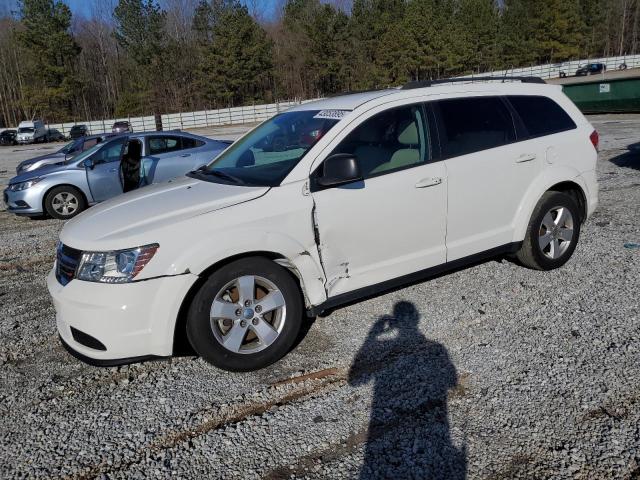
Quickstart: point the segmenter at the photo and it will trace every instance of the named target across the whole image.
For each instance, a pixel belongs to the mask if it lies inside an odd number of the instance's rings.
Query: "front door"
[[[447,174],[444,162],[432,162],[430,136],[426,127],[425,112],[421,104],[393,108],[376,114],[355,128],[332,153],[349,153],[355,155],[363,175],[364,181],[343,186],[319,190],[312,193],[315,204],[315,219],[319,240],[320,253],[327,280],[326,289],[330,297],[422,270],[446,262],[445,246]],[[314,175],[321,175],[321,165]]]
[[[123,192],[120,174],[120,163],[123,151],[128,139],[123,137],[111,141],[107,143],[90,157],[93,163],[93,167],[86,167],[87,179],[91,193],[95,202],[100,202],[117,195]]]

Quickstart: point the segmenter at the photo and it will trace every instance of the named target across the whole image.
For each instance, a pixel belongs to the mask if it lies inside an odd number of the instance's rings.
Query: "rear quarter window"
[[[181,137],[182,139],[182,149],[186,149],[198,147],[202,146],[206,143],[203,141],[188,137]]]
[[[566,112],[554,101],[548,97],[538,96],[508,96],[507,98],[520,117],[527,131],[529,138],[543,136],[574,129],[576,128],[576,124]]]

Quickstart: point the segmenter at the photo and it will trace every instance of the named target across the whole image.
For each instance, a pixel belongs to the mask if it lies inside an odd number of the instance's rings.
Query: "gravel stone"
[[[259,372],[236,374],[219,371],[198,358],[186,356],[112,368],[92,368],[68,355],[57,340],[54,311],[43,281],[52,264],[60,220],[26,220],[0,211],[0,478],[99,478],[103,479],[182,478],[280,479],[291,478],[488,478],[631,479],[640,476],[640,337],[639,305],[640,249],[624,246],[640,243],[640,151],[626,148],[638,142],[640,114],[590,117],[602,136],[598,174],[601,188],[599,209],[585,225],[575,255],[563,268],[548,273],[528,270],[500,258],[351,305],[314,320],[300,345],[279,363]],[[6,183],[17,161],[39,153],[27,147],[1,148],[0,183]],[[240,133],[235,126],[226,138],[223,130],[207,132],[226,139]]]

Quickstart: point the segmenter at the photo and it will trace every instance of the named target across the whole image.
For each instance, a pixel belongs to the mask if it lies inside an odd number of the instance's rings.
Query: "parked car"
[[[3,130],[0,134],[0,145],[17,145],[17,130],[13,129]]]
[[[94,146],[68,160],[42,166],[23,172],[12,178],[4,192],[4,200],[10,212],[20,215],[35,216],[46,214],[58,219],[69,219],[90,206],[130,190],[152,183],[158,183],[184,174],[208,163],[228,146],[229,142],[217,141],[186,133],[180,134],[157,132],[129,135],[117,135]]]
[[[17,141],[21,144],[26,144],[42,142],[46,141],[47,132],[43,120],[33,120],[31,121],[24,121],[19,124],[17,131]]]
[[[32,171],[47,165],[62,163],[69,161],[81,152],[85,151],[108,138],[113,137],[113,134],[100,134],[90,136],[80,137],[74,140],[55,152],[49,153],[22,161],[16,168],[16,173],[19,175],[23,173]]]
[[[576,72],[576,76],[583,76],[597,74],[606,72],[606,65],[602,63],[591,63],[580,67]]]
[[[264,367],[285,355],[296,342],[304,317],[478,260],[512,253],[527,267],[544,270],[558,268],[569,260],[579,239],[581,225],[597,205],[596,165],[598,134],[559,87],[534,83],[411,84],[406,87],[340,96],[299,105],[266,121],[240,139],[209,165],[184,177],[112,199],[67,223],[61,231],[56,264],[46,280],[57,312],[58,333],[69,350],[89,362],[111,365],[146,357],[172,355],[175,340],[186,338],[202,358],[226,370],[250,370]],[[283,150],[263,149],[276,132],[287,141]],[[317,142],[309,144],[310,131]]]
[[[76,139],[87,135],[88,133],[88,127],[85,125],[76,125],[72,126],[69,132],[69,138],[72,139]]]
[[[117,121],[113,124],[112,131],[114,133],[132,133],[133,131],[132,127],[128,121]]]
[[[64,135],[58,130],[56,129],[48,129],[47,136],[47,141],[52,142],[64,141],[65,139]]]

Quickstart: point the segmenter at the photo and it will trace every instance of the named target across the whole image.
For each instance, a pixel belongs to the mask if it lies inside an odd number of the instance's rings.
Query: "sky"
[[[250,12],[252,8],[257,8],[262,12],[260,12],[265,19],[273,18],[275,15],[276,9],[280,3],[278,0],[240,0],[244,3],[250,5]],[[90,16],[95,4],[100,3],[99,0],[63,0],[71,9],[73,13],[85,16]],[[158,3],[163,4],[162,0]],[[5,0],[0,0],[1,2]]]

